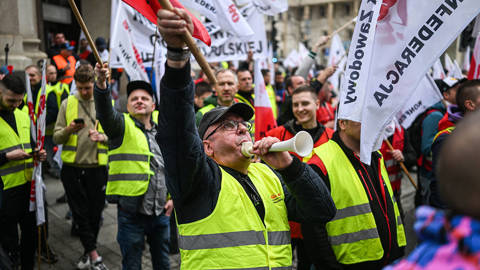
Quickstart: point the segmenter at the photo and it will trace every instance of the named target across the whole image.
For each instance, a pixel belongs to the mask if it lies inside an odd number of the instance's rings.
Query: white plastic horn
[[[270,147],[269,152],[281,152],[285,151],[294,152],[298,154],[299,156],[304,157],[308,155],[312,152],[313,148],[313,140],[309,133],[305,131],[300,131],[292,138],[286,141],[280,142],[275,143]],[[244,142],[241,149],[243,155],[246,157],[252,157],[253,155],[251,152],[253,148],[253,142]]]

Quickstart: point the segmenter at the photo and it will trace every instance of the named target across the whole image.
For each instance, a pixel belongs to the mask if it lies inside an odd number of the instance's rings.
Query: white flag
[[[225,30],[230,32],[239,37],[243,40],[248,38],[254,35],[254,32],[250,26],[247,21],[242,15],[234,3],[230,0],[214,0],[217,11],[217,23]]]
[[[463,65],[463,70],[467,72],[470,70],[470,64],[471,60],[470,56],[471,54],[471,50],[470,46],[467,46],[464,56]]]
[[[444,68],[440,60],[440,58],[438,58],[435,62],[432,68],[433,73],[432,75],[433,79],[440,79],[442,80],[446,78],[447,77],[445,73]]]
[[[458,60],[454,60],[454,68],[452,72],[452,77],[457,78],[455,79],[460,79],[464,78],[462,71],[457,61]]]
[[[338,119],[345,119],[360,122],[362,118],[362,109],[367,87],[366,85],[368,78],[373,50],[373,41],[375,36],[377,21],[381,5],[381,1],[376,1],[362,0],[359,12],[358,11],[357,21],[351,43],[347,60],[347,66],[345,70],[345,77],[340,94],[340,102],[338,114]]]
[[[298,66],[298,60],[301,59],[302,59],[299,54],[297,50],[295,49],[293,49],[287,56],[284,60],[283,63],[284,66],[288,68],[291,67],[293,67],[291,68]]]
[[[453,62],[449,55],[446,53],[445,52],[444,59],[445,64],[445,68],[447,71],[447,77],[453,77],[453,73],[455,72],[455,67]]]
[[[409,99],[399,112],[396,113],[396,118],[399,124],[403,126],[406,129],[408,129],[417,117],[419,115],[438,102],[442,100],[442,97],[439,90],[432,77],[427,74],[421,81],[416,90],[414,91]]]
[[[179,1],[186,7],[196,10],[210,20],[215,24],[220,26],[223,30],[231,33],[235,36],[245,39],[254,35],[254,32],[246,20],[242,15],[235,4],[230,0],[202,0],[200,1],[184,0]]]
[[[339,88],[339,77],[342,72],[347,60],[346,57],[346,52],[341,39],[339,35],[335,34],[332,38],[331,42],[331,46],[329,51],[329,55],[328,66],[334,66],[338,65],[338,67],[334,74],[327,79],[332,85],[337,92]]]
[[[288,7],[288,3],[287,0],[253,0],[253,3],[256,8],[262,13],[271,16],[287,11]]]
[[[267,54],[268,46],[265,29],[264,16],[255,9],[250,3],[249,5],[243,7],[239,10],[242,15],[248,22],[251,28],[255,30],[254,35],[246,40],[234,35],[229,32],[219,31],[211,36],[212,42],[210,48],[201,42],[197,42],[197,45],[208,62],[234,61],[238,60],[243,61],[247,59],[249,50],[253,52],[253,59],[259,59],[264,58]],[[220,38],[221,42],[218,41]]]
[[[369,165],[372,152],[380,148],[382,140],[381,134],[385,127],[409,99],[422,78],[434,62],[457,37],[466,26],[480,11],[480,6],[477,1],[456,1],[434,0],[425,1],[411,0],[403,0],[392,4],[377,25],[367,84],[363,91],[367,93],[365,98],[362,115],[361,144],[361,160]]]

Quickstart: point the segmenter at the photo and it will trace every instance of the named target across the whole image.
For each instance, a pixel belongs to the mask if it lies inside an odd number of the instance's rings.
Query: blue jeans
[[[150,248],[152,264],[154,270],[169,270],[169,236],[170,238],[169,218],[163,214],[159,216],[148,216],[137,213],[133,214],[118,209],[118,227],[117,242],[119,243],[122,255],[122,269],[127,270],[140,270],[142,254],[145,247],[145,235]]]

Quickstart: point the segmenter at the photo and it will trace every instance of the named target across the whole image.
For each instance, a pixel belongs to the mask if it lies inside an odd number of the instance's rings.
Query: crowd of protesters
[[[57,33],[48,54],[50,59],[47,68],[45,150],[36,148],[30,133],[29,109],[37,112],[40,104],[41,67],[32,64],[24,69],[31,85],[33,108],[26,106],[25,82],[5,67],[0,68],[0,262],[0,269],[33,269],[38,243],[34,213],[29,211],[30,188],[33,160],[44,161],[44,173],[61,180],[66,194],[56,202],[67,202],[72,220],[72,234],[78,236],[84,250],[78,252],[77,269],[108,269],[97,249],[97,239],[102,223],[102,213],[106,202],[117,205],[117,238],[122,256],[122,269],[141,269],[141,259],[146,240],[149,244],[153,269],[169,269],[168,255],[174,242],[178,243],[183,269],[293,269],[292,258],[295,253],[295,269],[416,269],[473,269],[479,266],[480,245],[475,240],[480,233],[477,173],[477,156],[480,98],[480,81],[448,78],[435,81],[444,99],[417,117],[411,129],[405,129],[392,122],[390,138],[393,151],[384,143],[379,151],[371,154],[371,166],[361,162],[359,157],[361,123],[343,119],[335,120],[338,92],[328,81],[338,67],[322,67],[315,63],[318,52],[330,39],[322,36],[298,68],[288,69],[275,62],[272,82],[269,69],[261,70],[277,126],[267,132],[267,137],[253,143],[254,159],[244,157],[240,152],[241,144],[252,140],[255,128],[253,61],[251,57],[239,63],[210,63],[215,72],[216,84],[210,83],[204,74],[191,71],[189,50],[185,50],[180,34],[186,31],[183,12],[161,11],[159,15],[159,30],[168,46],[166,68],[158,97],[149,81],[130,81],[126,86],[126,108],[114,105],[118,94],[111,87],[121,73],[97,64],[85,38],[79,42],[78,55],[62,33]],[[418,189],[415,200],[418,210],[415,228],[421,241],[416,250],[404,258],[407,241],[401,198],[402,164],[418,174]],[[314,151],[303,159],[295,153],[269,153],[268,149],[275,142],[291,139],[300,131],[306,131],[313,139]],[[41,233],[41,258],[52,265],[58,260],[53,248],[48,247],[48,214],[45,233]],[[94,41],[103,61],[108,63],[108,46],[105,38],[99,37]],[[178,229],[178,237],[171,237],[171,232]]]

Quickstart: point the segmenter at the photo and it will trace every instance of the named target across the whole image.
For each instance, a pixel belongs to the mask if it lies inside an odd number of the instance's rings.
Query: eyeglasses
[[[204,140],[206,140],[214,134],[218,129],[222,128],[227,131],[233,131],[233,130],[237,131],[241,123],[249,132],[251,130],[252,126],[251,122],[243,121],[228,120],[223,122],[210,133]]]

